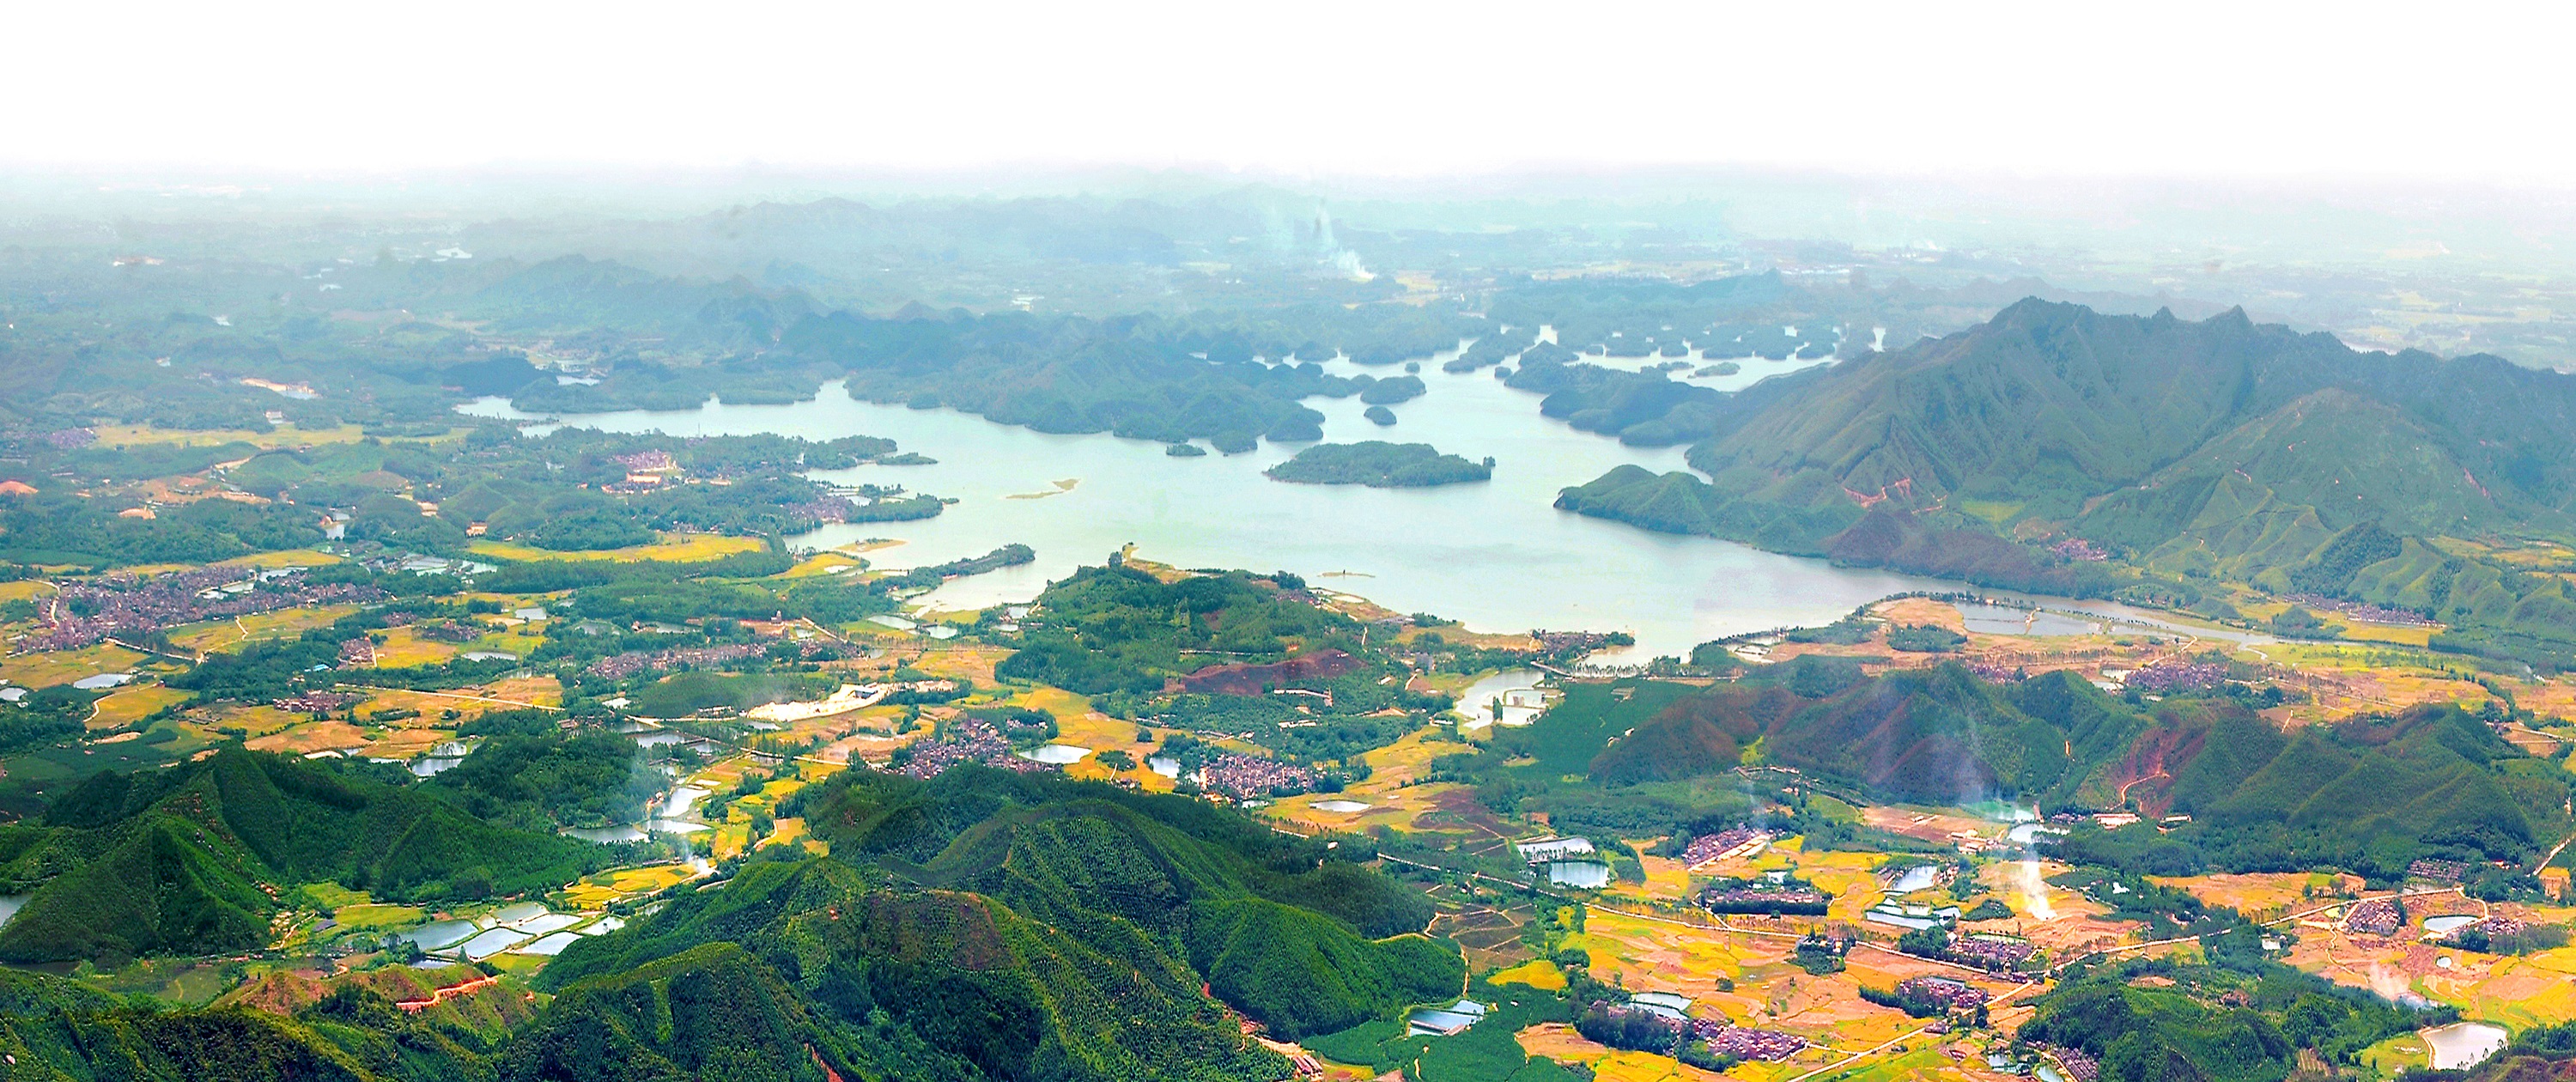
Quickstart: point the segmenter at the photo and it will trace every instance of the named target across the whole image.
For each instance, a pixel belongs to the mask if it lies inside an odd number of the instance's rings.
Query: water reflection
[[[1544,867],[1551,885],[1596,889],[1606,886],[1612,877],[1609,865],[1592,862],[1569,861],[1548,862]]]

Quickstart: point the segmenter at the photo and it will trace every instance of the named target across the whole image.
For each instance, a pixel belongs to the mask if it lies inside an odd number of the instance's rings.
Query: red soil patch
[[[1297,657],[1265,665],[1233,664],[1212,666],[1183,677],[1179,682],[1184,690],[1194,693],[1250,696],[1263,694],[1273,688],[1294,686],[1299,683],[1332,679],[1359,667],[1359,661],[1341,650],[1328,649],[1312,655]]]

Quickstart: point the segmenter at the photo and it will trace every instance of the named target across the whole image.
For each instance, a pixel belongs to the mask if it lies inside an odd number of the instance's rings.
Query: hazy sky
[[[1322,177],[1470,173],[1530,167],[1728,164],[1888,171],[2425,177],[2576,183],[2563,55],[2576,24],[2571,6],[2154,4],[1565,3],[805,4],[20,4],[0,85],[10,104],[0,162],[31,167],[201,165],[341,172],[448,166],[654,163],[698,168],[757,162],[802,168],[957,169],[1006,163],[1223,167]]]

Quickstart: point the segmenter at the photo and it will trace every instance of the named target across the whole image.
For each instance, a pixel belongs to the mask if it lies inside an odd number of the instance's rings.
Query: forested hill
[[[708,1034],[657,1017],[706,1005],[679,1003],[677,973],[705,973],[741,991],[741,1008],[780,1037],[752,1042],[773,1054],[803,1045],[846,1078],[1276,1079],[1287,1072],[1279,1057],[1244,1038],[1227,1005],[1286,1038],[1333,1031],[1457,990],[1466,975],[1455,945],[1410,934],[1430,917],[1422,897],[1309,841],[1275,835],[1251,821],[1191,800],[961,766],[926,782],[856,770],[806,792],[802,811],[832,856],[799,862],[755,861],[725,886],[698,891],[622,931],[574,944],[539,977],[540,986],[561,991],[546,1014],[504,1054],[532,1077],[606,1077],[627,1060],[700,1070],[722,1051]],[[658,1006],[651,987],[668,979],[671,1005]]]
[[[1192,799],[962,765],[926,782],[855,769],[799,793],[799,808],[831,855],[778,845],[615,931],[576,942],[534,979],[551,997],[519,1020],[470,1032],[433,1013],[407,1015],[376,994],[382,983],[345,986],[283,1018],[238,1009],[146,1011],[66,979],[0,971],[0,1045],[14,1056],[8,1078],[558,1079],[1000,1080],[1267,1082],[1292,1074],[1288,1060],[1245,1035],[1244,1017],[1287,1039],[1341,1030],[1459,992],[1467,977],[1457,944],[1419,934],[1432,915],[1423,895],[1362,865],[1366,847],[1279,835],[1251,819]],[[285,786],[270,834],[295,837],[322,804],[383,795],[298,770],[308,764],[231,752],[172,785],[146,775],[107,783],[64,804],[77,822],[130,820],[132,808],[160,809],[164,839],[225,829],[203,810]],[[178,880],[221,875],[228,853],[209,851],[161,872],[163,900]],[[328,860],[300,849],[270,862],[302,861],[305,875]],[[373,853],[377,839],[340,835],[342,851]],[[304,850],[329,841],[305,831]],[[274,839],[244,840],[266,854]]]
[[[1591,778],[1615,789],[1725,774],[1746,761],[1794,768],[1822,790],[1872,801],[1947,804],[2001,797],[2051,812],[2131,807],[2152,817],[2181,813],[2191,821],[2162,829],[2152,822],[2108,833],[2085,824],[2057,845],[2067,860],[2177,876],[2211,868],[2241,872],[2336,867],[2382,879],[2399,877],[2414,859],[2435,855],[2484,867],[2488,861],[2525,862],[2568,830],[2569,776],[2556,763],[2518,751],[2476,716],[2451,706],[2426,706],[2284,733],[2235,696],[2181,696],[2151,705],[2114,699],[2067,670],[1996,684],[1953,664],[1862,679],[1856,666],[1803,657],[1675,701],[1602,752],[1589,766]]]
[[[1666,530],[1724,535],[1777,549],[2039,589],[2100,594],[2139,584],[2160,600],[2198,592],[2183,581],[2202,577],[2352,596],[2529,639],[2576,639],[2576,609],[2551,582],[2508,582],[2423,543],[2435,538],[2567,537],[2576,527],[2576,377],[2518,367],[2496,357],[2352,351],[2330,336],[2253,323],[2237,309],[2194,323],[2170,315],[2116,316],[2035,300],[2021,301],[1974,329],[1693,405],[1710,436],[1692,448],[1689,461],[1712,480],[1626,468],[1564,493],[1559,506]],[[2385,531],[2389,540],[2360,547],[2374,559],[2294,580],[2345,530]],[[2412,563],[2402,578],[2368,568],[2385,559]]]
[[[302,883],[335,882],[393,899],[444,901],[551,888],[596,869],[607,857],[599,848],[547,834],[495,827],[417,789],[273,754],[229,750],[161,772],[97,773],[50,807],[40,825],[0,827],[0,891],[29,893],[24,907],[0,934],[0,961],[122,960],[153,953],[255,949],[268,941],[286,889]]]

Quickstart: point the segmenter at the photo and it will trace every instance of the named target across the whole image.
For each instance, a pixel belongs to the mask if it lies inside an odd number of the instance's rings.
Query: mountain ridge
[[[2195,322],[2171,315],[2112,316],[2032,298],[2011,305],[1980,327],[1678,406],[1706,436],[1686,454],[1695,473],[1624,466],[1559,494],[1557,507],[1664,531],[1716,535],[1780,551],[2043,592],[2191,604],[2220,581],[2280,592],[2342,532],[2369,523],[2411,540],[2468,589],[2425,584],[2421,567],[2392,587],[2395,566],[2348,578],[2356,600],[2413,608],[2458,630],[2452,644],[2562,666],[2543,642],[2576,645],[2576,615],[2519,604],[2533,597],[2569,600],[2562,582],[2434,545],[2446,537],[2484,546],[2576,538],[2576,376],[2517,367],[2497,357],[2353,351],[2330,335],[2254,323],[2238,308]],[[2445,608],[2443,597],[2475,594],[2491,580],[2504,581],[2516,605]]]

